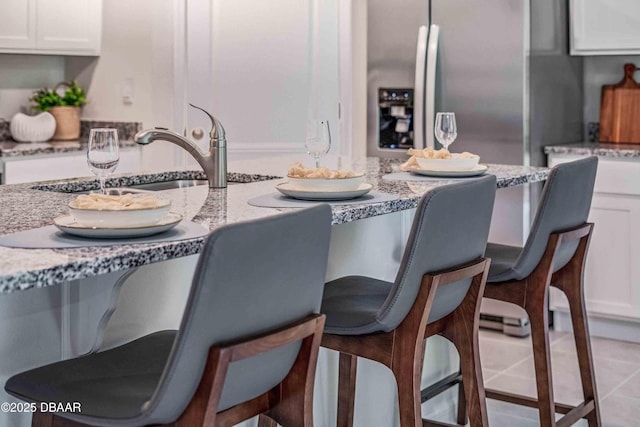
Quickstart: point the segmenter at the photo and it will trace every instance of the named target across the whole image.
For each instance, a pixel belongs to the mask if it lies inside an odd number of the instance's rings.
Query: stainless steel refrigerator
[[[546,165],[543,146],[583,140],[582,58],[569,56],[567,2],[553,0],[369,0],[367,25],[368,73],[367,151],[369,155],[406,158],[406,144],[389,144],[390,135],[407,129],[413,146],[433,145],[433,116],[437,110],[456,112],[459,136],[450,149],[457,152],[468,151],[479,154],[483,163],[501,163],[531,165]],[[523,245],[542,185],[532,185],[499,190],[489,239],[506,244]],[[486,299],[483,303],[483,324],[516,335],[528,334],[528,322],[523,310]],[[393,108],[384,97],[386,89],[413,89],[412,127],[408,126],[400,108]],[[422,56],[418,36],[421,26],[429,28],[426,53]],[[429,43],[437,47],[437,56],[429,55]],[[425,72],[430,66],[436,71],[432,76]]]

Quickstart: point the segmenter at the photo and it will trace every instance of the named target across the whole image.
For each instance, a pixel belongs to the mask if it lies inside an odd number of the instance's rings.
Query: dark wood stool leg
[[[463,396],[458,405],[458,424],[466,424],[466,420],[460,420],[460,416],[465,414],[460,410],[460,406],[465,406],[471,427],[488,427],[488,417],[485,392],[480,361],[479,346],[479,314],[481,298],[484,292],[484,286],[488,269],[487,265],[482,276],[475,276],[465,299],[453,313],[453,321],[448,325],[444,335],[454,343],[460,356],[460,365],[463,379],[460,388],[465,390]]]
[[[263,414],[260,414],[258,420],[258,427],[277,427],[277,423],[271,418]]]
[[[81,423],[57,416],[52,413],[43,413],[39,411],[32,414],[32,427],[90,427],[88,424]]]
[[[466,425],[468,421],[468,418],[466,401],[464,384],[462,380],[458,385],[458,392],[457,415],[456,422],[460,425]]]
[[[555,404],[553,394],[553,389],[550,352],[548,329],[548,314],[545,303],[546,295],[542,302],[534,303],[527,311],[530,319],[532,343],[533,348],[539,413],[541,427],[555,427]]]
[[[44,413],[37,411],[32,414],[32,424],[31,422],[32,427],[53,427],[53,419],[54,415],[51,413]]]
[[[581,238],[579,245],[571,261],[553,277],[553,284],[565,293],[568,300],[579,366],[584,399],[585,402],[594,401],[593,410],[586,417],[589,427],[602,426],[596,386],[593,362],[590,343],[587,312],[585,304],[583,273],[591,231]]]
[[[353,427],[355,395],[357,364],[357,357],[346,353],[340,353],[339,360],[338,402],[337,413],[337,427]]]
[[[576,348],[585,403],[593,399],[594,405],[594,410],[589,413],[586,418],[590,427],[593,427],[602,425],[596,388],[595,378],[589,336],[588,323],[583,299],[579,297],[567,295],[569,302],[570,310],[572,321]]]
[[[399,363],[392,368],[397,383],[400,423],[400,427],[422,427],[420,387],[422,366],[422,358],[414,358],[414,360],[407,360],[414,355],[406,355],[405,363]]]

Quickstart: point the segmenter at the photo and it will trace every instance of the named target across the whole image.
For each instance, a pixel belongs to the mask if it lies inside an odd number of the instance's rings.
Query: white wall
[[[173,0],[108,0],[103,3],[103,29],[101,54],[99,58],[67,57],[66,75],[70,79],[76,79],[87,89],[89,102],[83,109],[83,118],[101,120],[130,121],[141,121],[146,128],[154,123],[154,107],[161,117],[166,112],[157,110],[159,105],[166,105],[172,103],[172,81],[166,77],[172,72],[172,63],[173,29],[172,24]],[[129,104],[123,102],[123,86],[127,80],[133,85],[133,102]],[[168,22],[167,31],[162,32],[157,29],[164,26]],[[154,83],[163,82],[165,87],[154,87]]]
[[[55,56],[0,54],[0,117],[8,120],[23,107],[31,106],[29,100],[34,90],[44,87],[53,87],[64,79],[65,66],[63,57]]]
[[[82,116],[86,119],[117,121],[141,121],[145,128],[157,126],[173,128],[173,60],[174,0],[108,0],[103,2],[103,28],[101,53],[100,58],[68,57],[66,61],[66,79],[77,79],[88,92],[88,104],[84,107]],[[156,142],[143,149],[143,170],[173,169],[174,165],[174,147],[165,142]],[[123,86],[127,82],[133,85],[133,103],[126,103],[123,99]]]
[[[331,153],[338,154],[339,136],[337,107],[338,93],[338,4],[336,0],[283,0],[264,2],[249,0],[214,0],[212,14],[212,104],[214,112],[224,125],[227,132],[230,152],[244,151],[277,150],[304,153],[304,134],[307,117],[312,115],[329,119],[332,130],[333,145]],[[190,76],[199,71],[189,69]]]
[[[624,75],[623,66],[626,63],[633,63],[640,67],[640,56],[607,56],[588,56],[584,58],[584,122],[586,127],[588,122],[599,122],[601,95],[602,85],[615,84],[622,80]],[[640,81],[640,74],[636,74],[636,81]],[[585,130],[585,138],[588,136]]]

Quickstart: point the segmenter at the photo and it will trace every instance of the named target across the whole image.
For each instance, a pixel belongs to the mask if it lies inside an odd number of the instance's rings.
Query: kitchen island
[[[154,330],[177,327],[189,287],[189,281],[204,237],[186,240],[70,249],[21,249],[0,247],[0,381],[21,370],[122,343]],[[423,193],[453,180],[428,178],[420,181],[391,181],[383,179],[383,175],[396,171],[399,161],[370,158],[363,166],[374,189],[392,196],[389,201],[373,204],[334,205],[331,247],[327,280],[346,274],[365,274],[385,280],[393,280],[409,230],[414,209]],[[289,209],[260,208],[248,205],[247,200],[273,191],[292,159],[242,162],[230,165],[229,182],[242,182],[224,189],[211,189],[201,186],[164,191],[173,203],[172,210],[210,230],[225,224],[278,214]],[[54,217],[66,213],[68,202],[75,198],[74,192],[97,189],[96,180],[79,179],[68,181],[0,186],[0,235],[49,225]],[[397,425],[395,409],[395,384],[392,375],[372,362],[363,362],[359,374],[356,410],[356,425]],[[318,426],[334,424],[337,360],[333,352],[321,351],[317,374],[314,416]],[[429,341],[423,381],[425,385],[456,369],[456,357],[444,340],[436,338]],[[489,171],[497,175],[499,189],[544,180],[548,172],[545,168],[498,165],[489,165]],[[123,186],[180,179],[204,179],[201,172],[179,171],[153,174],[120,176],[108,181],[108,186]],[[21,425],[28,422],[28,417],[21,414],[2,414],[5,418],[0,424]],[[450,402],[431,409],[437,412],[453,410]]]

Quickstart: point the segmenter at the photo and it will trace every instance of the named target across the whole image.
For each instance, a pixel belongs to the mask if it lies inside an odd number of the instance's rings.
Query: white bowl
[[[354,177],[346,178],[335,178],[331,179],[327,178],[311,178],[289,177],[288,178],[290,185],[297,190],[312,191],[339,192],[344,191],[353,191],[359,188],[364,181],[365,175],[361,174]]]
[[[450,159],[439,159],[423,158],[415,157],[421,169],[425,170],[440,171],[462,171],[471,170],[478,165],[480,157],[476,155],[472,157],[459,157],[459,153],[454,153]]]
[[[163,204],[157,207],[151,208],[117,210],[95,209],[81,209],[73,207],[73,202],[69,204],[70,213],[79,224],[90,227],[103,228],[119,228],[140,227],[152,225],[156,224],[168,214],[171,206],[171,201],[162,199]]]

